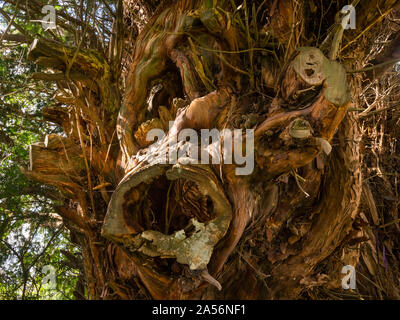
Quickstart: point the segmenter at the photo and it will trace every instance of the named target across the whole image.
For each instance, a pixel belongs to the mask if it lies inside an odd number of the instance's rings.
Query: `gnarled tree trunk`
[[[57,104],[44,110],[44,118],[64,128],[65,136],[49,135],[45,141],[31,145],[31,165],[23,171],[29,178],[58,187],[66,199],[58,212],[66,221],[73,237],[82,247],[89,297],[96,299],[154,298],[159,299],[249,299],[296,298],[318,286],[340,289],[342,265],[356,265],[359,253],[347,245],[360,237],[354,226],[362,190],[359,147],[360,133],[354,116],[347,112],[350,104],[357,105],[358,78],[349,78],[342,63],[334,60],[344,31],[338,22],[329,34],[332,46],[317,48],[313,40],[306,41],[309,4],[282,0],[236,6],[234,1],[198,1],[181,0],[160,5],[136,39],[125,39],[117,32],[115,50],[107,59],[95,51],[60,48],[49,40],[34,40],[28,56],[38,64],[53,68],[58,73],[34,75],[37,79],[56,82],[59,90],[55,98]],[[176,164],[165,157],[183,146],[172,141],[185,129],[233,129],[254,129],[254,171],[249,175],[236,175],[240,164],[194,164],[181,159]],[[367,27],[379,17],[379,12],[369,11],[377,1],[367,1],[359,5],[358,21]],[[131,56],[122,58],[131,65],[123,74],[126,82],[120,82],[122,49],[124,42],[135,41]],[[164,130],[167,134],[154,145],[146,140],[147,133],[156,128]],[[382,12],[390,10],[397,1],[378,1]],[[125,1],[125,16],[129,15],[130,1]],[[121,18],[117,23],[117,29],[123,27]]]

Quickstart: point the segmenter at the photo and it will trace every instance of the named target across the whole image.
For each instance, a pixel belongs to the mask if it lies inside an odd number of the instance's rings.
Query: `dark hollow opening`
[[[154,230],[166,234],[171,234],[188,226],[191,219],[194,218],[203,223],[211,220],[215,218],[213,202],[208,196],[204,196],[199,190],[196,183],[186,179],[168,180],[164,174],[154,179],[149,183],[142,183],[135,187],[125,194],[124,206],[123,207],[125,221],[129,225],[137,232],[141,232],[147,230]]]

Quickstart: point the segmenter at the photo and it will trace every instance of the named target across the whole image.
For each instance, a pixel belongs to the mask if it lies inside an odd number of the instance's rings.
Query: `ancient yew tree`
[[[35,33],[24,29],[23,16],[41,20],[44,1],[5,0],[16,13],[15,17],[0,11],[8,19],[10,28],[1,37],[2,41],[28,43],[30,48],[26,57],[40,68],[31,78],[56,86],[54,102],[43,110],[43,119],[62,128],[63,134],[50,134],[30,147],[30,165],[21,169],[29,179],[55,187],[64,201],[55,208],[69,230],[71,239],[82,249],[86,294],[90,299],[225,299],[338,298],[342,295],[399,298],[398,244],[379,244],[391,232],[399,231],[396,208],[385,205],[377,209],[372,191],[365,179],[368,173],[361,141],[375,125],[362,118],[377,104],[367,96],[367,86],[382,86],[399,55],[399,15],[395,0],[364,0],[352,2],[357,16],[355,29],[343,29],[350,17],[341,13],[344,1],[235,0],[121,1],[82,1],[74,10],[57,9],[57,28]],[[165,155],[183,146],[170,140],[185,129],[192,129],[199,133],[204,129],[254,131],[254,150],[242,139],[243,152],[254,152],[254,170],[248,175],[237,175],[241,162],[197,164],[186,161],[162,161]],[[341,268],[346,265],[354,265],[359,272],[357,290],[343,291]],[[167,133],[154,144],[146,138],[153,128]],[[395,128],[398,114],[391,115],[391,126]],[[397,194],[397,183],[391,192]]]

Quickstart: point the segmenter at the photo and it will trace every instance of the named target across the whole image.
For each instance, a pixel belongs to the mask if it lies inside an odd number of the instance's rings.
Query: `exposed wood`
[[[300,298],[305,291],[311,296],[321,286],[340,290],[339,275],[340,263],[359,263],[373,274],[378,274],[379,253],[374,246],[375,237],[372,230],[362,226],[371,219],[375,226],[387,227],[398,222],[381,221],[379,209],[367,184],[362,185],[359,119],[347,110],[351,103],[357,104],[362,74],[346,74],[348,60],[358,60],[360,53],[355,50],[353,56],[341,56],[363,35],[341,29],[334,36],[329,59],[323,43],[320,49],[314,47],[323,33],[308,35],[311,24],[307,9],[323,10],[319,2],[263,1],[258,8],[248,1],[237,7],[235,1],[197,1],[181,0],[160,5],[132,39],[125,38],[123,12],[135,9],[136,3],[117,1],[107,55],[91,49],[72,48],[44,38],[33,40],[27,57],[36,64],[52,70],[33,74],[32,80],[53,81],[58,87],[55,97],[57,104],[43,108],[43,118],[62,127],[65,136],[51,135],[30,147],[30,166],[22,171],[29,178],[58,188],[67,199],[58,212],[68,223],[82,245],[83,261],[89,296],[98,299],[136,299],[134,291],[143,291],[144,296],[159,299],[261,299]],[[236,176],[237,163],[190,164],[191,154],[175,162],[167,156],[183,147],[184,141],[170,143],[182,130],[229,129],[254,130],[254,171],[248,176]],[[358,3],[357,19],[365,34],[394,7],[396,1],[374,1]],[[382,61],[398,53],[398,36],[376,61]],[[146,138],[151,129],[161,130],[166,133],[156,144]],[[320,15],[332,20],[336,14],[326,7]],[[63,12],[62,18],[84,27],[83,23]],[[367,219],[359,211],[360,200],[366,205]],[[361,242],[367,238],[369,247],[361,253]],[[123,50],[129,41],[134,50],[128,54]],[[157,2],[146,2],[144,13]],[[37,11],[40,5],[36,0],[29,4]],[[243,141],[242,151],[252,152]],[[7,34],[4,38],[12,41],[13,35]]]

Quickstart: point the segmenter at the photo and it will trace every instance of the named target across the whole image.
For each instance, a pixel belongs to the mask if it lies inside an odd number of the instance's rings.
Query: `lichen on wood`
[[[205,166],[183,165],[179,164],[171,165],[152,163],[143,167],[139,166],[131,172],[121,181],[110,202],[102,233],[106,237],[112,239],[126,247],[133,254],[140,252],[152,257],[159,256],[166,258],[176,258],[177,262],[188,265],[192,270],[205,269],[210,259],[214,247],[224,236],[228,229],[231,217],[231,207],[224,195],[223,190],[211,170]],[[164,234],[154,230],[146,230],[140,233],[132,228],[126,221],[123,213],[124,209],[123,204],[126,199],[125,194],[141,183],[148,183],[164,174],[169,180],[184,179],[190,180],[196,183],[200,192],[205,196],[209,196],[213,204],[215,219],[202,223],[195,219],[191,220],[189,224],[184,230],[180,230],[171,235]]]

